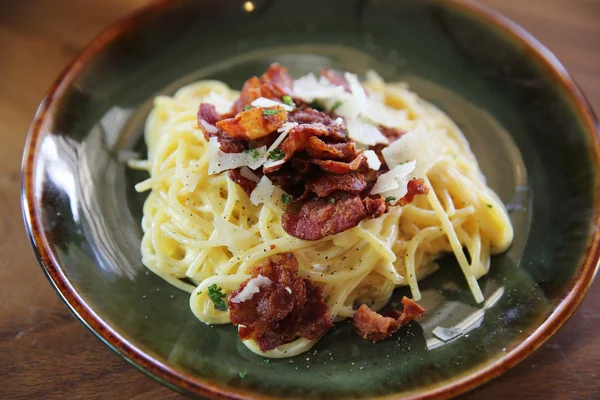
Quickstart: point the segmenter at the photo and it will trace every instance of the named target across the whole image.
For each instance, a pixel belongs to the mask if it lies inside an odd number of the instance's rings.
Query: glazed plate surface
[[[33,124],[24,157],[23,182],[24,215],[34,247],[52,283],[74,313],[108,345],[146,373],[177,390],[196,396],[240,398],[298,398],[449,397],[489,380],[522,359],[556,331],[576,307],[595,274],[598,257],[598,140],[593,113],[560,64],[538,43],[514,25],[474,5],[433,1],[255,1],[252,13],[245,10],[241,1],[162,1],[110,28],[75,60],[44,101]],[[124,161],[133,151],[144,156],[143,125],[156,94],[171,94],[179,87],[199,79],[219,79],[238,89],[249,76],[260,74],[274,61],[287,66],[295,77],[330,66],[360,74],[374,68],[388,81],[406,81],[414,91],[443,110],[463,129],[490,185],[508,206],[515,231],[514,243],[508,252],[493,259],[490,273],[479,281],[487,301],[476,305],[452,256],[442,259],[443,268],[420,284],[427,316],[401,330],[394,338],[374,345],[355,336],[347,322],[338,323],[309,353],[290,359],[272,360],[268,363],[242,346],[232,325],[205,326],[191,314],[187,296],[146,270],[140,261],[142,205],[146,195],[134,192],[133,186],[147,175],[127,168]],[[435,327],[452,328],[457,335],[445,341],[432,334]],[[393,299],[394,306],[409,289],[397,289]]]

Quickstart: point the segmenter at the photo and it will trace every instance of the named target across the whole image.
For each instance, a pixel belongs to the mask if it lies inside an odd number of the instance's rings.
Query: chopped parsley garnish
[[[292,97],[287,95],[282,97],[283,103],[292,107],[295,107],[295,105],[292,100]]]
[[[201,295],[202,293],[202,291],[198,291],[197,294],[197,295]]]
[[[285,157],[285,153],[281,150],[280,149],[276,149],[269,152],[268,157],[269,160],[276,161],[283,159]]]
[[[227,296],[222,292],[222,288],[216,285],[217,284],[213,284],[208,287],[208,295],[214,304],[215,309],[222,311],[226,311],[227,307],[225,302],[223,299]]]
[[[253,107],[249,105],[245,105],[247,106],[244,106],[244,111],[248,111],[252,109],[253,109]]]
[[[289,195],[284,193],[284,194],[281,195],[281,199],[283,203],[287,205],[291,203],[292,199],[293,198]]]
[[[245,378],[246,374],[247,376],[247,370],[242,370],[244,371],[240,371],[239,374],[240,378],[243,378],[241,379]]]
[[[263,362],[265,364],[269,364],[270,363],[270,359],[264,359]]]
[[[336,202],[335,198],[331,197],[328,199],[329,203],[334,204]]]
[[[396,200],[396,197],[394,196],[388,196],[386,197],[385,198],[385,202],[391,202]]]
[[[492,208],[494,207],[490,204],[487,204],[487,207],[491,209]]]
[[[343,102],[338,100],[339,101],[336,101],[331,109],[331,112],[333,112],[343,104]]]
[[[257,149],[248,149],[243,151],[245,152],[243,153],[250,153],[251,157],[256,160],[257,159],[261,156],[260,155]]]
[[[278,109],[266,109],[264,110],[263,111],[263,115],[273,115],[278,114],[282,111]]]
[[[325,110],[325,107],[320,103],[316,101],[314,101],[309,104],[310,108],[312,108],[318,111],[322,111],[321,112]]]

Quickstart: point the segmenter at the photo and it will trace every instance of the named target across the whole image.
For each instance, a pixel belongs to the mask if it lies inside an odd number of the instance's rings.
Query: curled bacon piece
[[[205,124],[213,125],[214,126],[222,119],[216,110],[214,105],[206,103],[201,103],[197,115],[198,125],[202,130],[205,138],[208,140],[211,135],[219,138],[220,148],[224,153],[240,153],[248,148],[248,144],[244,141],[236,140],[226,133],[217,129],[217,132],[209,132]]]
[[[308,181],[306,185],[306,192],[307,196],[311,191],[319,197],[325,197],[338,190],[351,193],[361,193],[367,186],[366,176],[364,174],[356,172],[352,172],[344,175],[320,175],[313,179]]]
[[[338,143],[329,144],[318,138],[313,136],[308,138],[306,145],[306,151],[309,157],[317,159],[323,159],[328,160],[337,159],[342,160],[355,158],[357,155],[356,145],[352,142]]]
[[[365,208],[361,200],[360,195],[339,191],[333,193],[326,198],[313,197],[303,204],[299,212],[288,212],[282,215],[282,226],[287,233],[295,237],[305,240],[319,240],[326,236],[333,235],[356,226],[367,216]]]
[[[377,218],[384,214],[389,210],[386,204],[384,199],[379,195],[375,196],[371,195],[366,197],[362,200],[365,207],[368,218]]]
[[[398,205],[403,206],[408,204],[414,201],[415,196],[420,195],[425,195],[429,193],[429,190],[425,183],[423,179],[413,178],[408,182],[406,195],[401,198],[397,204]]]
[[[255,108],[238,113],[235,117],[222,120],[216,123],[217,128],[221,129],[233,138],[255,140],[266,136],[275,131],[287,121],[287,114],[282,107],[278,106],[272,109],[267,109]]]
[[[222,119],[218,112],[216,110],[215,106],[211,104],[207,103],[201,103],[197,114],[198,124],[200,126],[202,126],[201,120],[203,120],[209,124],[214,125]]]
[[[285,95],[290,95],[293,87],[293,79],[289,76],[287,68],[283,67],[275,62],[269,68],[266,73],[259,78],[253,77],[247,80],[243,86],[239,99],[234,103],[233,110],[233,115],[243,111],[245,106],[249,105],[255,100],[261,97],[281,101],[281,97]]]
[[[245,177],[241,174],[240,167],[229,171],[228,175],[230,179],[241,187],[246,193],[249,196],[256,187],[257,183]]]
[[[239,326],[238,335],[243,340],[254,339],[262,351],[271,350],[282,344],[288,343],[299,337],[313,340],[322,337],[333,325],[331,318],[328,313],[328,307],[323,298],[322,289],[316,286],[309,280],[298,277],[298,262],[292,253],[276,256],[273,261],[267,259],[252,269],[252,279],[260,275],[269,279],[273,283],[260,288],[259,292],[254,294],[247,300],[240,302],[231,301],[245,288],[250,279],[242,283],[238,289],[230,294],[228,304],[232,323]]]
[[[346,174],[359,169],[366,161],[366,157],[363,152],[356,156],[356,158],[350,162],[342,162],[340,161],[328,160],[310,159],[309,162],[318,165],[322,170],[336,174]]]
[[[355,313],[353,320],[353,326],[357,332],[362,338],[371,340],[374,343],[386,339],[398,330],[402,326],[421,317],[425,310],[415,302],[407,297],[402,297],[402,303],[404,308],[402,313],[392,309],[391,316],[384,316],[370,309],[366,304],[362,304]]]
[[[327,114],[311,108],[307,108],[303,110],[298,110],[292,113],[288,117],[288,121],[297,123],[300,125],[313,125],[317,124],[324,127],[328,132],[322,134],[336,141],[345,141],[347,138],[344,129],[333,119]]]

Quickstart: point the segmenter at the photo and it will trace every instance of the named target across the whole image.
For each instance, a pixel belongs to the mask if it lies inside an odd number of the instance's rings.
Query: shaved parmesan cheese
[[[354,101],[359,113],[365,112],[367,107],[367,100],[365,92],[356,75],[346,72],[344,76],[346,80],[349,84],[350,88]]]
[[[335,122],[338,126],[342,126],[343,124],[343,119],[340,117],[338,117],[335,121]]]
[[[407,191],[406,187],[408,183],[408,177],[415,168],[416,162],[413,161],[402,165],[398,165],[391,170],[381,175],[376,182],[370,193],[375,194],[384,193],[395,189],[402,188],[405,192]],[[404,196],[402,194],[398,199]]]
[[[223,171],[246,166],[252,169],[258,168],[265,161],[261,161],[266,153],[266,145],[258,149],[252,149],[256,152],[228,153],[221,152],[218,139],[215,137],[211,137],[208,144],[209,160],[208,171],[209,175],[216,174]]]
[[[314,74],[311,73],[294,81],[294,96],[303,100],[309,103],[317,99],[326,99],[335,97],[344,92],[344,88],[341,86],[337,86],[333,84],[327,79],[324,76],[317,80]]]
[[[269,286],[274,283],[267,277],[260,275],[256,277],[249,280],[244,288],[234,297],[231,300],[232,303],[239,303],[244,302],[252,298],[254,294],[259,293],[261,288]]]
[[[246,251],[255,246],[260,242],[259,238],[246,230],[229,222],[222,218],[216,217],[213,221],[216,234],[215,241],[221,245],[226,246],[231,253],[236,256]]]
[[[269,99],[262,97],[260,97],[252,102],[251,104],[253,107],[264,108],[270,108],[274,107],[279,106],[283,107],[285,111],[293,111],[294,109],[295,108],[286,104]]]
[[[271,181],[265,176],[263,176],[256,187],[252,192],[250,196],[250,200],[255,206],[265,202],[271,197],[274,187]]]
[[[412,160],[418,159],[419,162],[414,171],[413,176],[420,177],[426,176],[427,171],[436,163],[438,151],[436,151],[435,144],[431,139],[427,131],[423,125],[419,125],[416,129],[403,135],[397,140],[387,147],[382,150],[382,154],[388,166],[392,166]]]
[[[199,121],[202,126],[209,134],[213,134],[218,132],[218,128],[215,126],[209,123],[203,119],[200,119]]]
[[[202,99],[202,102],[211,104],[215,106],[216,111],[220,114],[225,114],[231,111],[234,102],[231,100],[229,100],[217,92],[212,91]]]
[[[240,174],[244,177],[254,182],[258,183],[260,180],[260,178],[255,174],[247,167],[242,167],[240,170]]]
[[[379,170],[381,166],[381,162],[379,158],[375,152],[371,150],[366,150],[364,153],[365,156],[367,161],[367,164],[371,170]]]
[[[281,132],[280,136],[276,139],[266,152],[264,160],[264,168],[270,168],[282,164],[286,161],[282,160],[284,159],[275,161],[271,160],[267,161],[269,154],[279,146],[283,141],[291,129],[299,124],[295,122],[285,122],[278,130],[278,132]]]
[[[268,169],[269,168],[275,167],[281,165],[285,163],[285,160],[283,159],[275,161],[267,161],[263,166],[263,167]]]
[[[346,121],[347,124],[348,134],[350,138],[357,142],[367,145],[375,145],[379,143],[388,144],[389,142],[387,138],[373,125],[365,122],[357,118],[351,118]]]
[[[408,114],[406,110],[396,110],[380,102],[372,100],[368,102],[368,105],[365,111],[361,115],[376,124],[391,128],[405,125],[408,119]]]

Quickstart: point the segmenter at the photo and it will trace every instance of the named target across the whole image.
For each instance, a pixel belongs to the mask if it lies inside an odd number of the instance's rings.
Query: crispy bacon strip
[[[276,256],[273,261],[268,259],[251,270],[253,279],[260,275],[271,280],[273,284],[260,288],[260,291],[247,300],[237,303],[230,301],[248,285],[249,280],[242,283],[238,289],[230,294],[228,304],[232,323],[239,326],[238,335],[243,340],[254,339],[262,351],[271,350],[282,344],[290,342],[298,337],[302,337],[313,340],[322,337],[333,325],[331,318],[328,313],[328,307],[323,298],[322,289],[316,286],[309,280],[298,277],[298,263],[292,253]]]
[[[389,211],[384,199],[379,195],[372,195],[365,197],[362,201],[365,207],[368,218],[377,218]]]
[[[366,161],[366,157],[363,153],[359,153],[354,160],[348,163],[344,162],[329,160],[310,159],[309,162],[318,165],[323,171],[330,172],[336,174],[346,174],[350,172],[358,170]]]
[[[306,190],[305,194],[315,193],[319,197],[325,197],[338,190],[350,193],[361,193],[367,186],[367,182],[364,174],[356,172],[351,172],[351,173],[340,175],[320,175],[313,179],[308,181],[306,185]]]
[[[197,117],[199,126],[203,126],[200,121],[203,120],[209,124],[214,125],[222,119],[218,112],[216,110],[215,106],[211,104],[207,103],[201,103],[198,110]]]
[[[412,178],[408,183],[407,188],[408,191],[405,196],[402,197],[397,204],[398,205],[403,206],[411,203],[417,195],[425,195],[429,193],[429,190],[425,183],[423,179]]]
[[[306,145],[306,151],[309,157],[317,159],[332,160],[339,160],[354,159],[357,155],[356,145],[352,142],[329,144],[318,138],[313,136],[308,138]]]
[[[354,227],[367,216],[365,208],[359,195],[340,191],[332,193],[328,198],[322,198],[314,197],[303,204],[299,212],[288,212],[282,215],[282,226],[287,233],[295,237],[305,240],[318,240],[326,236],[333,235]]]
[[[370,309],[366,304],[362,304],[356,312],[353,319],[353,326],[357,332],[362,338],[371,340],[374,343],[386,339],[398,330],[401,326],[405,325],[411,321],[420,318],[424,314],[425,310],[415,302],[407,297],[402,297],[402,303],[404,308],[402,312],[392,310],[392,316],[384,316]]]
[[[259,108],[255,108],[238,113],[235,117],[222,120],[216,123],[217,128],[222,130],[234,138],[242,139],[255,140],[269,135],[283,125],[287,120],[287,114],[282,107],[278,106],[270,110],[267,110]]]
[[[293,87],[293,79],[289,76],[287,68],[283,67],[275,62],[269,68],[266,73],[259,78],[253,77],[247,80],[243,86],[239,99],[234,103],[233,110],[233,115],[243,111],[245,106],[249,105],[255,100],[262,97],[280,101],[283,95],[290,95]]]
[[[327,131],[327,133],[322,134],[335,141],[343,141],[347,140],[346,133],[342,127],[336,123],[336,121],[326,114],[317,110],[309,108],[302,110],[298,110],[292,113],[288,117],[288,121],[297,123],[300,125],[313,125],[317,124],[324,127]]]

